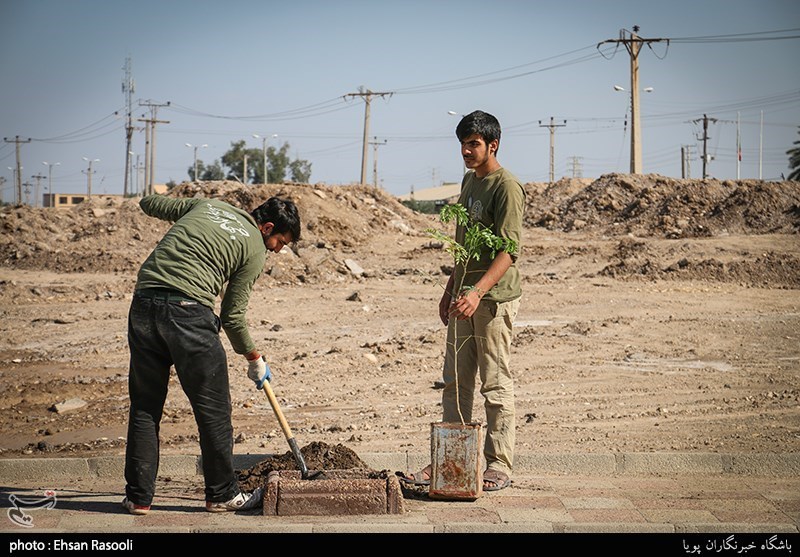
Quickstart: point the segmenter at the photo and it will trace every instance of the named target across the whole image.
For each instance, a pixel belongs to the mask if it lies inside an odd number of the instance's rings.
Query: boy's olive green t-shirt
[[[521,280],[516,261],[521,249],[522,221],[525,203],[525,192],[519,180],[511,173],[502,167],[482,178],[477,178],[473,171],[465,175],[458,203],[465,207],[472,222],[480,222],[497,236],[514,240],[518,246],[516,254],[512,254],[512,265],[493,288],[483,297],[500,303],[521,297]],[[490,248],[482,248],[479,260],[471,259],[467,262],[463,283],[461,283],[462,265],[456,267],[455,286],[474,286],[488,269],[493,259]],[[456,230],[456,240],[463,245],[466,228],[459,226]]]

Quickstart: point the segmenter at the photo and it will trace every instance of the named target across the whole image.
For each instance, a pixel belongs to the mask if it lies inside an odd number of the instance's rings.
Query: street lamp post
[[[99,162],[101,159],[90,159],[86,157],[82,157],[84,161],[88,161],[88,170],[86,171],[87,175],[87,197],[91,198],[92,192],[92,175],[93,173],[92,166],[94,162]]]
[[[60,162],[54,163],[49,163],[43,160],[42,164],[48,166],[48,202],[50,207],[54,206],[52,195],[52,167],[57,166],[61,164]]]
[[[197,154],[199,148],[205,148],[209,145],[205,144],[199,146],[193,145],[189,143],[184,143],[188,147],[193,148],[194,152],[194,181],[198,181],[198,159]]]
[[[128,192],[131,196],[136,197],[138,193],[138,185],[135,185],[134,178],[138,173],[138,169],[134,171],[133,157],[136,156],[136,153],[132,151],[128,151],[129,161],[128,168],[130,169],[129,180],[130,187],[134,191],[128,190]]]
[[[140,154],[136,154],[136,159],[135,184],[135,196],[138,197],[140,192],[140,172],[141,168],[140,159]]]
[[[265,136],[261,136],[257,134],[252,134],[252,137],[257,139],[261,138],[263,142],[263,182],[264,184],[268,183],[267,168],[267,147],[268,139],[271,138],[277,138],[279,134],[273,134],[269,138]]]
[[[447,113],[452,116],[458,116],[463,119],[466,115],[455,112],[456,111],[449,110]],[[463,156],[462,154],[463,172],[464,176],[467,172],[467,168],[466,164],[463,160]]]

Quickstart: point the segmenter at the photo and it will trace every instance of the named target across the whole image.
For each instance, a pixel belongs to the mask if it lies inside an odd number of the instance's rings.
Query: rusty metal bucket
[[[431,426],[431,481],[428,494],[430,498],[454,500],[476,500],[482,493],[482,424],[474,423],[463,424],[455,423],[433,422]]]

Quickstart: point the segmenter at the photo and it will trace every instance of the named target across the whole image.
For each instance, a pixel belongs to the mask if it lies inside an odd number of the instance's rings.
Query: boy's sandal
[[[431,465],[427,465],[426,467],[416,473],[406,474],[399,476],[400,481],[411,485],[424,486],[430,485],[431,471]]]
[[[508,475],[500,471],[492,469],[487,469],[483,475],[483,491],[496,491],[501,490],[511,485],[512,481],[508,476]]]

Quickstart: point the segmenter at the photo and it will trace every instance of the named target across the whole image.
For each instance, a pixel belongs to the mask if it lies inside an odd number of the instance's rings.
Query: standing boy
[[[480,392],[483,396],[487,423],[484,453],[487,467],[483,475],[483,489],[490,492],[510,486],[514,461],[515,439],[515,412],[513,379],[509,363],[513,324],[521,301],[521,280],[516,263],[520,245],[525,198],[524,189],[517,178],[501,166],[497,159],[501,132],[500,124],[494,116],[481,111],[476,111],[464,116],[455,129],[465,166],[472,171],[465,174],[458,203],[466,209],[472,223],[482,223],[496,236],[515,241],[518,248],[514,254],[499,250],[493,258],[490,247],[482,247],[479,260],[471,259],[464,265],[457,265],[448,282],[439,304],[439,317],[446,326],[452,318],[456,320],[448,329],[443,375],[445,385],[442,394],[443,422],[471,422],[477,374],[480,378]],[[430,485],[431,469],[429,465],[419,472],[406,475],[405,481],[420,485]],[[466,227],[457,225],[455,240],[463,245]],[[453,291],[460,284],[460,292]]]

